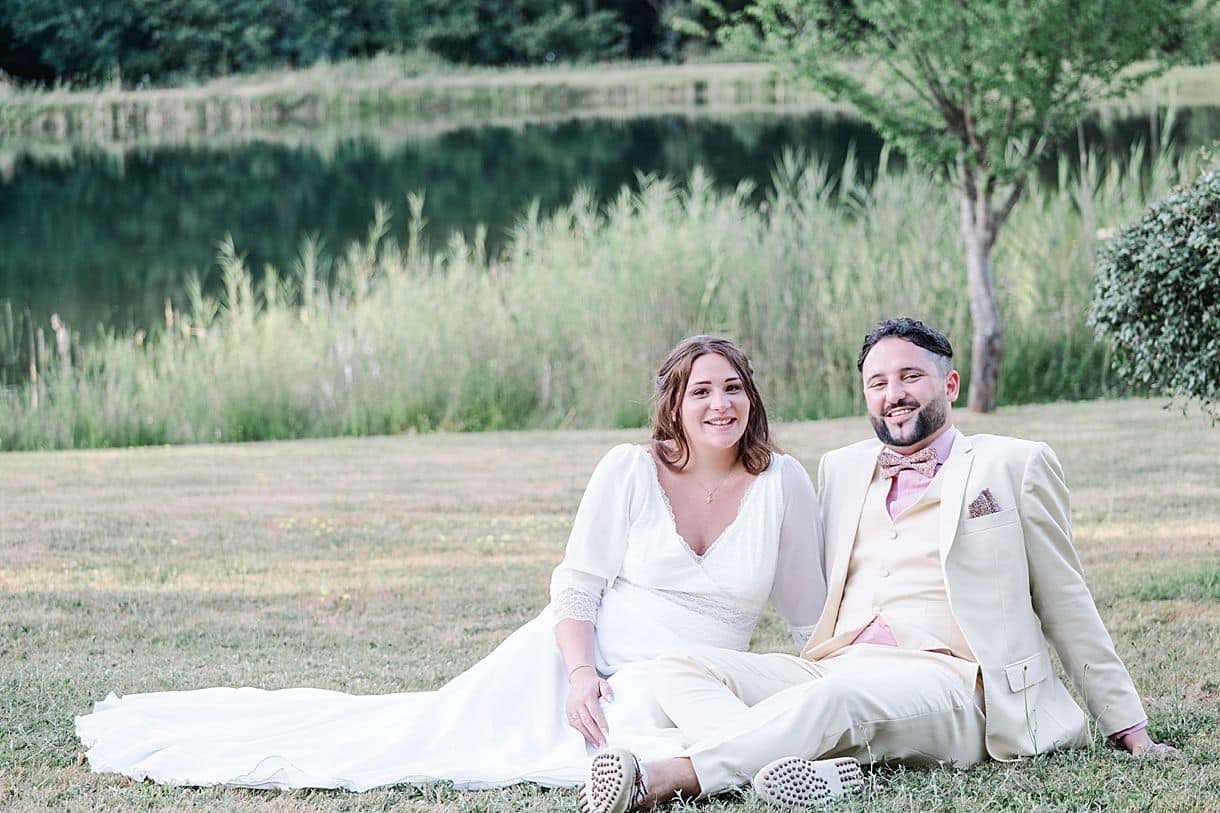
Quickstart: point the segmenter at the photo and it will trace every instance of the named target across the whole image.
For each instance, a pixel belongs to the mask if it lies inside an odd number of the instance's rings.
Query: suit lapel
[[[939,542],[940,560],[943,567],[956,535],[963,502],[965,498],[968,479],[974,458],[972,442],[965,435],[959,434],[950,454],[939,473],[942,479],[941,488]]]

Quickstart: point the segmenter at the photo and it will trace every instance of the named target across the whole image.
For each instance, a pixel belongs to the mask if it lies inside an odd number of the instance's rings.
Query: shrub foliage
[[[1137,223],[1126,228],[1105,246],[1098,257],[1096,290],[1090,319],[1100,335],[1109,339],[1117,350],[1118,371],[1141,385],[1184,399],[1200,399],[1214,409],[1220,405],[1220,166],[1213,166],[1192,184],[1174,189],[1168,196],[1152,204]]]

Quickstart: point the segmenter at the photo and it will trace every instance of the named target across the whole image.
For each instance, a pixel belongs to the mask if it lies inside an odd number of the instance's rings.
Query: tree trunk
[[[971,375],[968,394],[968,407],[975,412],[993,412],[996,406],[996,393],[1004,343],[999,309],[995,295],[991,256],[995,235],[993,225],[995,221],[989,200],[972,188],[970,183],[962,192],[961,215],[961,227],[965,243],[968,275],[968,289],[973,330]]]

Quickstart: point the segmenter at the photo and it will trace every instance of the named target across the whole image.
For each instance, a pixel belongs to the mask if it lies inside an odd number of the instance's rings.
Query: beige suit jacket
[[[1000,436],[959,436],[939,475],[942,479],[939,531],[940,560],[952,611],[980,665],[986,705],[987,750],[993,758],[1003,760],[1081,744],[1088,740],[1084,715],[1054,671],[1047,646],[1053,645],[1068,677],[1107,736],[1145,720],[1145,713],[1132,681],[1100,619],[1071,540],[1069,495],[1059,462],[1047,444]],[[881,443],[872,439],[827,453],[819,466],[818,487],[825,531],[828,579],[827,603],[806,650],[832,636],[857,528]],[[1002,510],[970,519],[969,504],[986,488]]]

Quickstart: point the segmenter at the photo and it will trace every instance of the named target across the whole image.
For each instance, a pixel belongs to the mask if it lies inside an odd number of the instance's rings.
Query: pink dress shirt
[[[895,518],[903,511],[915,504],[933,480],[912,469],[903,469],[893,478],[886,500],[887,510],[891,518]],[[862,643],[893,646],[897,646],[897,642],[890,627],[880,617],[876,617],[853,639],[852,644]],[[959,433],[957,429],[951,426],[929,446],[938,458],[937,471],[949,456],[954,442]]]

